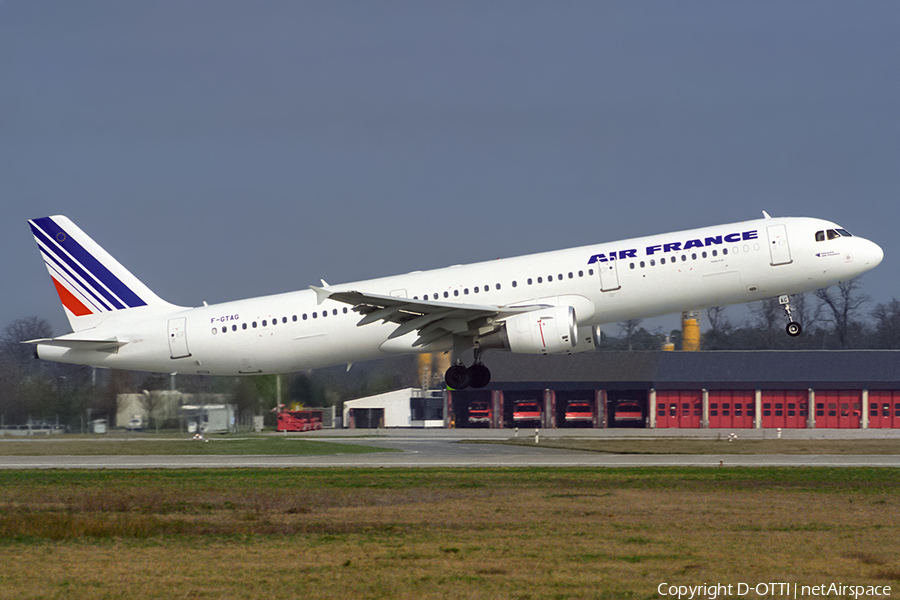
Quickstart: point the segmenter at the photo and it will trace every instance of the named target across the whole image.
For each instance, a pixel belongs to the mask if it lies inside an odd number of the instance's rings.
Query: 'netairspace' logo
[[[664,582],[657,587],[657,592],[660,596],[675,598],[682,600],[702,599],[711,600],[727,596],[805,599],[829,596],[841,596],[855,598],[888,598],[891,594],[891,586],[863,585],[854,585],[839,583],[824,583],[816,585],[805,585],[794,582],[774,582],[725,584],[675,585]]]

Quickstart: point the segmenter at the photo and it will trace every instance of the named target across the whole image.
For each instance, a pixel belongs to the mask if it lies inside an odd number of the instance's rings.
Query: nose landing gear
[[[787,334],[792,337],[796,337],[800,335],[802,331],[801,324],[793,320],[792,313],[792,309],[790,303],[790,295],[781,295],[779,298],[779,302],[784,310],[788,322],[786,328]]]

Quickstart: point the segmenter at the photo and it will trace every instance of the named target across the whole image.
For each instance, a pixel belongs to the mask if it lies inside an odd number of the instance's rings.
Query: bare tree
[[[872,311],[871,315],[874,320],[874,326],[875,328],[872,341],[874,346],[878,348],[882,348],[895,349],[900,348],[900,302],[895,298],[886,304],[878,303]]]
[[[703,345],[705,350],[718,350],[727,348],[727,340],[728,334],[732,331],[733,326],[725,314],[726,307],[718,306],[706,308],[706,315],[709,328],[704,334],[703,339]]]
[[[635,340],[635,336],[639,329],[643,319],[630,319],[618,324],[619,330],[625,342],[629,352],[633,350],[633,345]]]
[[[871,301],[871,297],[861,292],[861,278],[857,277],[840,283],[834,287],[817,290],[815,294],[819,301],[822,321],[831,324],[841,349],[848,348],[857,329],[863,326],[858,319],[863,305]]]

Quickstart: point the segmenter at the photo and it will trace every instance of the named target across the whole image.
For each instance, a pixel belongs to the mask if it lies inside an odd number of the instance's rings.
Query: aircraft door
[[[187,343],[186,334],[186,318],[182,317],[168,320],[168,340],[170,351],[170,355],[172,359],[182,358],[191,356]]]
[[[617,290],[621,288],[619,281],[617,267],[618,261],[614,260],[611,260],[607,262],[600,262],[596,263],[598,268],[601,285],[601,291],[606,292]]]
[[[775,266],[777,265],[788,264],[792,262],[788,240],[786,226],[782,225],[776,225],[768,226],[767,229],[771,261],[771,265]]]

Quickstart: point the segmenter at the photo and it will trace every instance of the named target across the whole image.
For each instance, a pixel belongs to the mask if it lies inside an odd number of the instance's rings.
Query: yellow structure
[[[699,351],[701,342],[700,331],[700,311],[686,311],[682,313],[682,351]]]

